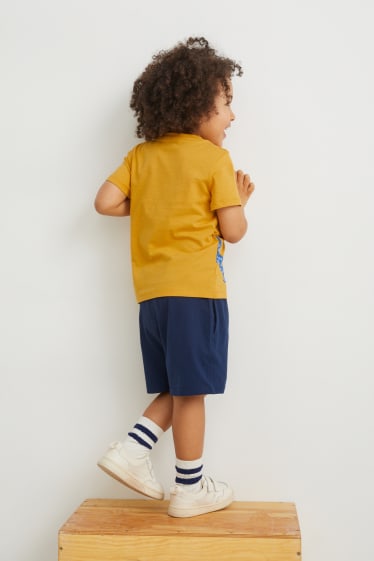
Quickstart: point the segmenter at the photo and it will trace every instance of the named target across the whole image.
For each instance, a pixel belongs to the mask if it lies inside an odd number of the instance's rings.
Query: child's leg
[[[203,470],[202,458],[204,442],[205,426],[205,395],[195,395],[193,396],[173,396],[173,433],[176,458],[176,474],[175,483],[188,492],[200,489],[202,482],[202,468]]]
[[[198,395],[194,396],[173,396],[173,409],[172,426],[175,450],[177,459],[187,461],[196,460],[202,457],[204,443],[205,425],[205,395]]]
[[[151,498],[162,499],[164,494],[162,487],[155,477],[149,455],[154,445],[165,430],[169,428],[171,424],[173,404],[172,399],[169,393],[162,393],[157,396],[146,409],[123,442],[114,442],[98,464],[104,471],[125,485]]]
[[[150,419],[165,431],[169,429],[172,423],[173,407],[173,400],[172,396],[168,393],[161,393],[154,399],[144,412],[143,416]]]
[[[173,419],[172,424],[176,458],[176,471],[175,486],[171,490],[168,514],[175,517],[190,517],[218,510],[226,507],[232,502],[233,498],[232,490],[226,483],[218,482],[207,476],[203,475],[203,465],[202,456],[204,443],[205,425],[205,395],[196,395],[187,397],[173,396]]]

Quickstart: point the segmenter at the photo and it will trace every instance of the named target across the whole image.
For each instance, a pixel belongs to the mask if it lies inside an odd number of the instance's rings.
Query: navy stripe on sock
[[[179,468],[181,467],[176,466],[176,471],[180,474],[187,475],[199,473],[202,470],[203,466],[202,464],[200,467],[189,469]]]
[[[187,485],[191,485],[197,483],[202,479],[202,475],[199,476],[194,478],[189,478],[185,479],[185,478],[176,477],[175,482],[179,484]]]
[[[151,450],[152,450],[152,446],[135,433],[131,432],[129,432],[128,435],[138,442],[138,443]]]
[[[139,430],[145,434],[155,443],[159,440],[158,439],[151,430],[150,430],[146,427],[142,425],[137,423],[134,428],[138,429]]]

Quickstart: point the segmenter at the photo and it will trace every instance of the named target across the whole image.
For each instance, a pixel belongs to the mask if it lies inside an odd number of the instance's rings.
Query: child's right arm
[[[118,187],[108,181],[105,181],[97,193],[94,204],[96,211],[101,214],[118,217],[130,215],[130,201]]]
[[[242,205],[240,206],[233,206],[217,209],[217,213],[220,230],[222,236],[227,242],[235,243],[241,240],[247,231],[247,222],[244,211],[244,208],[255,188],[254,182],[252,183],[249,175],[240,170],[236,171],[236,179],[238,190]]]

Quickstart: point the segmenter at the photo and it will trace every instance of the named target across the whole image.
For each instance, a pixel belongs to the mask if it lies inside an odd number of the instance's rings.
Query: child
[[[202,459],[205,424],[205,395],[224,393],[227,374],[228,314],[223,266],[224,240],[234,243],[243,237],[248,226],[243,209],[255,187],[249,176],[241,171],[235,172],[228,151],[222,148],[225,132],[235,117],[231,109],[232,91],[231,76],[243,74],[240,65],[230,59],[218,55],[205,38],[191,38],[169,50],[158,52],[134,84],[130,105],[137,117],[137,137],[146,139],[129,151],[121,166],[101,186],[95,199],[95,208],[99,213],[112,216],[131,216],[131,253],[134,288],[140,307],[140,336],[147,392],[159,394],[146,409],[124,441],[113,443],[98,465],[107,473],[129,487],[153,499],[164,499],[163,489],[155,477],[149,456],[152,449],[164,431],[172,427],[176,459],[176,480],[170,492],[169,516],[190,517],[225,508],[233,501],[232,489],[225,483],[216,481],[203,473]]]

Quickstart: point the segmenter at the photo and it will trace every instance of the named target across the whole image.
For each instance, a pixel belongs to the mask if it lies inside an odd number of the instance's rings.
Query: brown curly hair
[[[147,140],[154,140],[168,133],[195,133],[202,117],[207,116],[213,111],[215,98],[222,88],[230,101],[230,79],[234,74],[241,76],[243,72],[241,66],[236,62],[228,58],[217,55],[216,50],[212,48],[204,37],[190,37],[184,42],[178,43],[173,49],[161,51],[153,56],[152,61],[134,83],[130,104],[137,119],[136,135]]]

